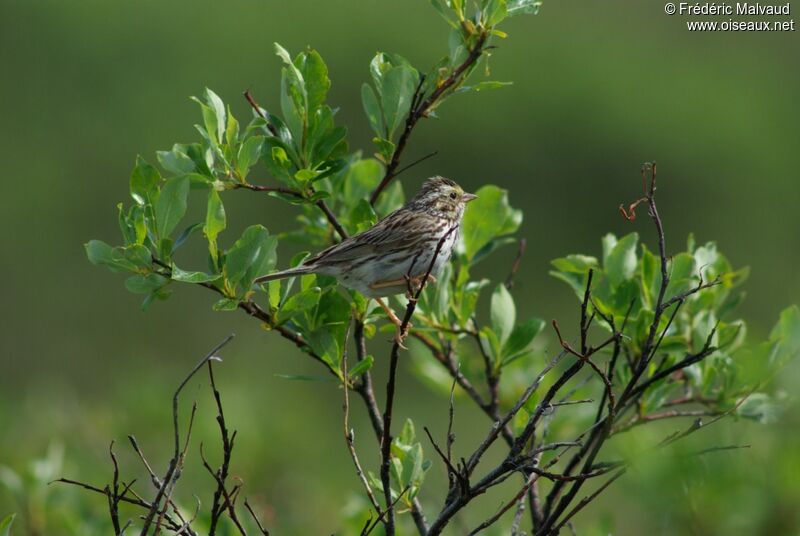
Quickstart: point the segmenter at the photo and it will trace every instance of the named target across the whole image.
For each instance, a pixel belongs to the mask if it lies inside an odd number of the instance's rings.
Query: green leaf
[[[416,439],[415,428],[413,422],[410,418],[407,418],[402,429],[400,434],[397,438],[397,442],[401,445],[409,446],[413,445]]]
[[[239,124],[231,112],[228,106],[227,115],[227,122],[225,136],[226,142],[230,145],[234,145],[238,142],[239,128]]]
[[[328,69],[318,52],[312,49],[299,55],[298,68],[302,75],[307,93],[308,107],[310,114],[322,106],[326,99],[327,94],[331,84],[328,74]]]
[[[162,189],[155,207],[155,213],[158,232],[161,237],[168,237],[183,217],[186,211],[187,205],[187,198],[189,190],[189,178],[184,176],[171,179],[167,181]]]
[[[208,129],[209,133],[215,133],[219,141],[222,142],[225,133],[226,121],[226,111],[223,103],[219,96],[210,89],[206,88],[205,93],[206,101],[213,112],[216,123],[214,126],[216,130]]]
[[[476,192],[478,198],[467,205],[462,225],[464,246],[467,259],[471,261],[478,251],[496,237],[513,233],[519,228],[522,220],[522,211],[511,208],[508,202],[508,192],[493,185],[488,185],[483,187]]]
[[[537,318],[532,318],[522,324],[515,326],[508,339],[503,346],[502,355],[505,365],[509,362],[528,350],[535,337],[541,332],[545,325],[544,320]]]
[[[276,54],[281,58],[285,65],[282,69],[281,88],[281,109],[286,123],[299,149],[299,145],[304,138],[308,115],[308,99],[305,82],[302,74],[290,57],[289,53],[278,44],[274,43]]]
[[[355,207],[360,200],[367,199],[371,193],[378,184],[383,176],[384,169],[381,163],[372,158],[358,160],[351,165],[345,178],[344,183],[343,195],[345,204],[349,207]]]
[[[203,272],[191,271],[185,271],[172,264],[171,278],[177,281],[189,283],[204,283],[214,281],[220,278],[220,274],[208,274]]]
[[[607,276],[612,287],[617,286],[623,282],[632,278],[636,270],[637,264],[636,250],[638,242],[638,233],[630,233],[615,243],[609,252],[604,262],[604,269]]]
[[[277,256],[276,255],[277,239],[269,235],[267,229],[260,225],[253,225],[245,230],[241,237],[227,252],[225,258],[225,268],[226,279],[235,285],[243,281],[245,290],[249,289],[254,278],[268,272],[274,268]]]
[[[271,155],[273,160],[281,166],[288,169],[291,165],[291,161],[290,161],[286,152],[284,148],[277,146],[273,146],[271,149]]]
[[[537,14],[542,3],[541,0],[507,0],[507,8],[508,16],[513,16],[519,14]]]
[[[499,23],[508,16],[508,13],[506,5],[506,0],[488,0],[483,11],[483,18],[487,27],[492,27]]]
[[[390,162],[396,148],[395,144],[390,141],[380,137],[376,137],[371,141],[376,145],[379,154],[382,161],[386,163]]]
[[[211,308],[215,311],[235,311],[238,307],[239,301],[235,299],[223,298],[216,302]]]
[[[484,81],[476,84],[465,89],[467,89],[478,92],[497,89],[508,86],[513,85],[513,82],[491,81]]]
[[[151,263],[150,251],[142,245],[132,245],[124,248],[118,247],[112,247],[102,241],[96,240],[92,240],[84,245],[86,251],[88,260],[95,265],[103,265],[108,267],[113,271],[128,271],[135,272],[140,270],[149,268]]]
[[[506,245],[517,243],[517,240],[513,237],[508,236],[489,240],[491,241],[474,254],[472,264],[474,265],[486,258],[498,249]]]
[[[12,513],[3,518],[0,522],[0,536],[10,536],[11,534],[10,530],[13,524],[16,514]]]
[[[377,216],[372,206],[367,199],[364,198],[359,201],[351,211],[349,217],[349,226],[352,234],[356,234],[365,231],[374,225],[377,221]]]
[[[295,277],[290,277],[283,280],[285,284],[283,286],[281,290],[280,303],[286,300],[297,278]],[[301,252],[293,256],[289,264],[289,268],[294,268],[300,265],[311,254],[308,252]]]
[[[375,211],[379,217],[384,217],[390,213],[402,207],[405,202],[405,197],[401,181],[393,181],[379,196],[376,204],[375,205]]]
[[[697,263],[693,255],[684,252],[674,256],[669,263],[668,272],[670,280],[666,292],[665,297],[668,299],[687,290],[697,283],[699,275]],[[659,274],[659,285],[661,283]]]
[[[348,371],[348,378],[354,378],[361,375],[365,373],[373,367],[374,361],[374,357],[371,355],[367,355],[363,360],[356,364],[357,365]]]
[[[453,10],[450,9],[450,2],[447,0],[431,0],[431,3],[434,8],[449,25],[455,29],[459,29],[458,22],[458,18],[454,14]]]
[[[311,347],[329,366],[333,372],[339,375],[341,358],[344,350],[344,340],[350,318],[351,310],[350,302],[346,299],[333,287],[329,287],[320,297],[318,306],[312,315],[307,315],[308,321],[302,321],[302,328],[303,334]],[[299,322],[303,319],[297,318],[294,322]]]
[[[382,113],[378,99],[373,88],[368,83],[363,83],[361,90],[362,103],[364,111],[367,116],[370,126],[375,134],[379,137],[384,136],[386,132]]]
[[[84,245],[89,262],[95,265],[102,265],[110,263],[112,260],[112,254],[113,248],[105,242],[98,240],[91,240]]]
[[[389,69],[383,76],[381,98],[383,113],[386,125],[386,133],[385,138],[391,140],[396,129],[405,119],[411,107],[411,103],[418,79],[418,73],[406,63]]]
[[[137,235],[134,227],[127,216],[122,203],[117,203],[118,215],[118,223],[125,245],[137,243]]]
[[[209,248],[209,252],[215,264],[217,263],[218,255],[217,237],[226,228],[226,214],[219,194],[216,190],[212,189],[209,194],[207,207],[205,224],[203,230],[208,242]]]
[[[516,319],[516,311],[513,299],[504,284],[499,284],[493,293],[491,299],[491,306],[490,311],[491,325],[501,344],[505,344],[512,332]]]
[[[187,227],[183,230],[175,241],[171,249],[171,254],[174,254],[193,234],[203,228],[203,223],[196,223]]]
[[[179,175],[190,173],[195,171],[197,166],[195,162],[188,154],[186,146],[179,144],[175,144],[171,151],[157,151],[157,158],[162,167],[166,170],[174,174]]]
[[[796,357],[800,350],[800,309],[797,305],[786,308],[782,311],[779,317],[779,321],[772,330],[769,338],[770,342],[775,343],[775,348],[770,357],[771,364],[782,364],[787,360]]]
[[[162,287],[168,283],[169,279],[159,274],[151,273],[146,275],[134,275],[126,279],[125,284],[126,289],[134,293],[147,294]]]
[[[262,136],[253,136],[246,139],[240,147],[237,159],[237,171],[242,179],[246,178],[251,167],[257,162],[260,157],[265,138]]]
[[[137,157],[135,166],[131,174],[130,181],[130,192],[132,197],[139,205],[154,204],[158,196],[158,186],[162,178],[156,169],[140,157]]]
[[[321,291],[320,287],[311,287],[295,294],[289,297],[279,308],[277,318],[278,324],[283,324],[300,314],[305,314],[311,311],[314,306],[318,303],[321,295]]]
[[[776,422],[778,418],[780,407],[774,398],[766,393],[753,393],[748,396],[746,400],[739,405],[736,411],[737,414],[743,417],[753,419],[763,424],[771,424]]]

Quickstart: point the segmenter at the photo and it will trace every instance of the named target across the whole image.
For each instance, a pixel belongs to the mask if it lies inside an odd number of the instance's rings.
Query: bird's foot
[[[413,325],[410,321],[404,324],[403,322],[385,302],[381,298],[376,298],[376,301],[379,305],[386,313],[389,319],[397,328],[395,335],[392,340],[399,345],[400,348],[406,349],[408,348],[404,345],[404,341]]]
[[[425,280],[427,275],[427,283],[437,283],[437,278],[431,274],[423,274],[419,276],[414,277],[406,278],[407,287],[406,296],[407,299],[414,299],[417,292],[419,291],[423,284],[423,280]]]
[[[408,350],[408,346],[405,346],[404,342],[409,333],[409,329],[413,326],[409,323],[404,330],[402,326],[399,326],[392,340],[396,344],[403,350]]]

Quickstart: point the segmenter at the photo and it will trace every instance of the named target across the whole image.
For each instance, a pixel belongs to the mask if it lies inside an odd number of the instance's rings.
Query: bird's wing
[[[362,258],[378,252],[388,252],[409,247],[422,236],[421,229],[424,225],[419,219],[428,220],[426,216],[419,213],[400,209],[377,223],[369,229],[361,233],[350,237],[337,244],[326,249],[306,261],[304,264],[325,264],[343,262]]]

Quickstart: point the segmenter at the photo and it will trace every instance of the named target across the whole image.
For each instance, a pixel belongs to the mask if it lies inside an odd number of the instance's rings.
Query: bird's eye
[[[457,194],[455,192],[451,192],[449,196],[451,199],[455,200],[457,198]]]

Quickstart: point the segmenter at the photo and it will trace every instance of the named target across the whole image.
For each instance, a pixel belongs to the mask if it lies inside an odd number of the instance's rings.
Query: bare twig
[[[231,334],[208,353],[204,358],[200,360],[180,384],[173,396],[173,420],[174,452],[167,471],[162,480],[162,484],[157,493],[145,517],[140,536],[146,536],[150,526],[158,513],[160,519],[166,517],[165,510],[160,509],[162,499],[171,493],[170,488],[175,485],[173,478],[183,463],[183,459],[180,454],[180,442],[178,418],[178,399],[181,391],[196,372],[212,359],[219,359],[216,354],[233,339],[235,335]],[[157,533],[160,525],[156,525]]]
[[[257,526],[262,536],[269,536],[269,532],[262,524],[258,517],[255,513],[253,509],[246,499],[244,502],[246,508],[250,514]]]
[[[210,385],[214,398],[217,410],[216,418],[221,437],[223,456],[222,462],[218,470],[213,470],[207,462],[203,454],[201,445],[201,457],[206,468],[218,484],[213,497],[209,534],[213,536],[222,513],[227,510],[228,516],[234,523],[242,534],[246,534],[238,518],[234,506],[233,493],[228,491],[226,481],[229,475],[229,469],[236,436],[236,430],[231,435],[227,427],[220,393],[216,386],[212,364],[209,360],[207,364],[209,375]]]
[[[365,475],[355,449],[354,440],[354,433],[349,424],[349,388],[347,384],[348,380],[348,362],[347,351],[344,351],[342,359],[342,376],[344,380],[343,390],[344,396],[343,410],[344,416],[343,421],[345,441],[352,460],[355,466],[356,472],[358,477],[365,489],[366,493],[377,514],[382,510]]]

